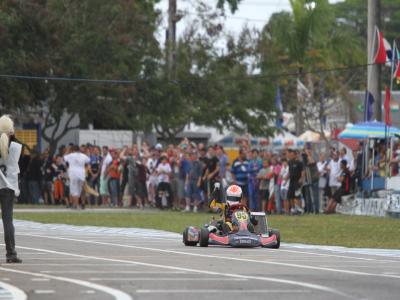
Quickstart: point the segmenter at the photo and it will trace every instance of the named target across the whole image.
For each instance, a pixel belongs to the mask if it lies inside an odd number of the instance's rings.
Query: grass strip
[[[359,216],[337,215],[313,215],[293,216],[273,215],[268,218],[270,227],[280,229],[282,241],[292,243],[298,243],[320,245],[330,245],[350,247],[400,249],[400,219]],[[126,227],[149,228],[181,233],[185,227],[191,225],[200,226],[210,221],[214,215],[218,219],[218,215],[207,213],[187,213],[168,211],[144,210],[146,211],[131,210],[133,211],[119,212],[102,211],[96,212],[77,211],[69,212],[14,212],[15,219],[34,221],[44,223],[53,223],[75,225],[84,225],[114,227]]]

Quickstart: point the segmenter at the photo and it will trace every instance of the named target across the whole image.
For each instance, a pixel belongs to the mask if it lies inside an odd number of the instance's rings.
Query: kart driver
[[[226,233],[239,230],[233,227],[236,227],[232,225],[232,214],[235,210],[235,206],[238,206],[241,202],[243,193],[241,187],[237,185],[231,185],[227,188],[226,193],[226,201],[223,201],[221,194],[220,188],[220,184],[216,182],[215,188],[210,198],[209,205],[210,209],[219,209],[221,212],[222,220],[218,221],[217,223],[222,231]],[[246,206],[242,206],[239,208],[248,213],[251,213]],[[255,221],[252,217],[251,222],[254,226]]]

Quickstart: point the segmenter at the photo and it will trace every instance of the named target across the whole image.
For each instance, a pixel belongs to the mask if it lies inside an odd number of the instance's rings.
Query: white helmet
[[[238,203],[241,201],[242,195],[242,190],[240,186],[236,185],[230,185],[227,190],[226,193],[227,198],[226,198],[228,203],[232,204],[233,203]]]

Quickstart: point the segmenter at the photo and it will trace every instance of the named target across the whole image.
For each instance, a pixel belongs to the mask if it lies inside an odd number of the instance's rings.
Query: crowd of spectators
[[[230,163],[223,147],[219,145],[206,146],[202,144],[196,144],[185,139],[178,145],[156,145],[150,148],[147,144],[127,146],[121,149],[88,145],[60,147],[57,154],[51,155],[47,150],[43,154],[25,152],[20,162],[21,174],[20,182],[21,194],[18,201],[24,203],[54,205],[65,205],[72,208],[78,208],[87,205],[94,207],[130,207],[134,208],[155,207],[162,209],[180,210],[186,212],[204,209],[216,182],[220,182],[224,188],[231,184],[237,184],[242,188],[244,201],[251,210],[259,210],[275,214],[333,213],[342,196],[356,190],[357,181],[361,173],[361,148],[348,155],[345,147],[339,150],[332,149],[316,158],[316,152],[307,147],[303,150],[285,149],[276,153],[266,150],[251,149],[245,145],[239,150],[238,157]]]

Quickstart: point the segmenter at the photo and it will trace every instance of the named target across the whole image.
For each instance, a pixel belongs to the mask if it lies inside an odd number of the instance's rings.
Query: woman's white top
[[[20,172],[19,166],[18,162],[21,155],[22,148],[21,144],[15,142],[11,142],[9,148],[9,154],[7,159],[5,160],[0,156],[0,189],[8,188],[14,191],[16,196],[19,196],[20,192],[18,182],[18,176]]]

